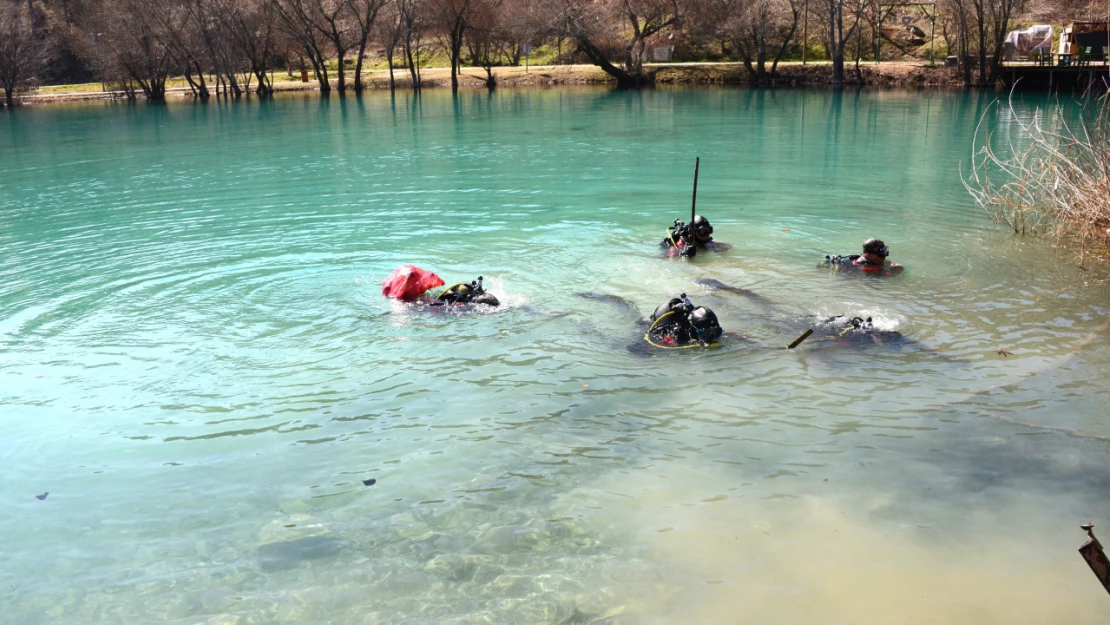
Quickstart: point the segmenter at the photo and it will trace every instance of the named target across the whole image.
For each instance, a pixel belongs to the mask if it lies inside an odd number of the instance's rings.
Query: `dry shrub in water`
[[[1022,148],[1009,141],[1001,148],[992,148],[990,132],[983,133],[980,147],[978,128],[972,154],[971,174],[964,184],[975,199],[996,221],[1005,222],[1018,234],[1045,234],[1055,238],[1057,244],[1076,249],[1081,268],[1091,253],[1103,261],[1110,250],[1110,102],[1105,96],[1091,102],[1075,123],[1068,123],[1059,106],[1049,115],[1037,110],[1025,120],[1015,111],[1012,102],[1008,103],[1009,111],[1018,126]]]

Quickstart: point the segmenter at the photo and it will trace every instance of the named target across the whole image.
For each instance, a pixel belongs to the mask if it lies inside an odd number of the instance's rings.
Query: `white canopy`
[[[1035,25],[1025,30],[1015,30],[1008,33],[1005,42],[1007,51],[1020,56],[1026,56],[1035,51],[1042,53],[1050,53],[1053,39],[1053,27],[1049,25]]]

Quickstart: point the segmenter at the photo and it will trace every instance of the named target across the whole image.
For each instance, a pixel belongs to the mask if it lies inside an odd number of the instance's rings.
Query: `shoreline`
[[[915,61],[905,62],[861,63],[858,72],[854,63],[845,66],[845,87],[892,87],[946,90],[964,89],[953,68]],[[615,85],[615,80],[594,65],[549,65],[545,66],[493,68],[498,88]],[[648,64],[644,67],[654,73],[656,87],[691,86],[749,86],[748,73],[742,63],[694,63]],[[768,87],[832,87],[832,62],[818,61],[805,64],[798,62],[779,63],[776,77]],[[26,106],[87,101],[126,101],[124,92],[96,90],[64,91],[81,85],[63,85],[37,88],[20,96],[19,101]],[[428,68],[421,71],[423,89],[450,89],[450,68]],[[284,75],[273,83],[275,92],[319,92],[319,83],[314,79],[304,82],[289,79]],[[468,91],[486,89],[483,68],[465,67],[459,74],[459,87]],[[369,91],[389,90],[389,70],[363,71],[364,85]],[[166,86],[166,100],[195,98],[188,86]],[[394,70],[396,90],[411,91],[411,83],[407,70]],[[354,82],[347,76],[348,88]],[[333,91],[337,81],[332,80]]]

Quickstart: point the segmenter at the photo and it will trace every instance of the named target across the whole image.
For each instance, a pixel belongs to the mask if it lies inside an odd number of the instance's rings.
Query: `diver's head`
[[[863,254],[870,263],[877,264],[882,264],[889,255],[889,249],[881,239],[871,238],[864,242],[863,247]]]
[[[690,322],[694,329],[694,333],[699,341],[706,344],[711,343],[722,336],[723,331],[719,324],[716,316],[710,309],[703,307],[698,307],[691,312],[689,318]]]
[[[706,218],[700,215],[696,215],[691,224],[691,228],[693,231],[698,242],[706,242],[710,240],[710,236],[713,232],[713,228]]]

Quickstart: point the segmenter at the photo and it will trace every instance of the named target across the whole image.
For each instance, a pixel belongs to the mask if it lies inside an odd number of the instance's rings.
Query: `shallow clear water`
[[[993,98],[978,94],[701,90],[630,93],[566,90],[410,95],[159,106],[93,105],[22,110],[0,118],[0,520],[0,595],[7,623],[340,623],[1101,623],[1104,592],[1074,550],[1083,540],[1078,523],[1110,519],[1106,272],[1078,270],[1068,253],[1006,233],[973,204],[960,182],[976,126]],[[408,310],[380,296],[381,278],[405,262],[435,270],[450,283],[483,275],[509,307],[496,312],[448,314]],[[644,353],[636,318],[683,290],[715,311],[732,336],[718,349]],[[694,157],[702,157],[698,205],[733,251],[677,261],[662,258],[656,245],[673,219],[687,216]],[[815,336],[793,351],[781,350],[819,315],[866,315],[907,338],[892,345],[851,344]],[[908,271],[890,279],[859,279],[814,268],[825,253],[854,253],[869,235],[883,238]],[[1002,138],[1013,136],[1014,116],[987,111],[984,124]],[[695,285],[702,277],[749,289],[767,301]],[[623,297],[638,310],[579,294],[586,292]],[[1045,101],[1018,102],[1024,116]]]

